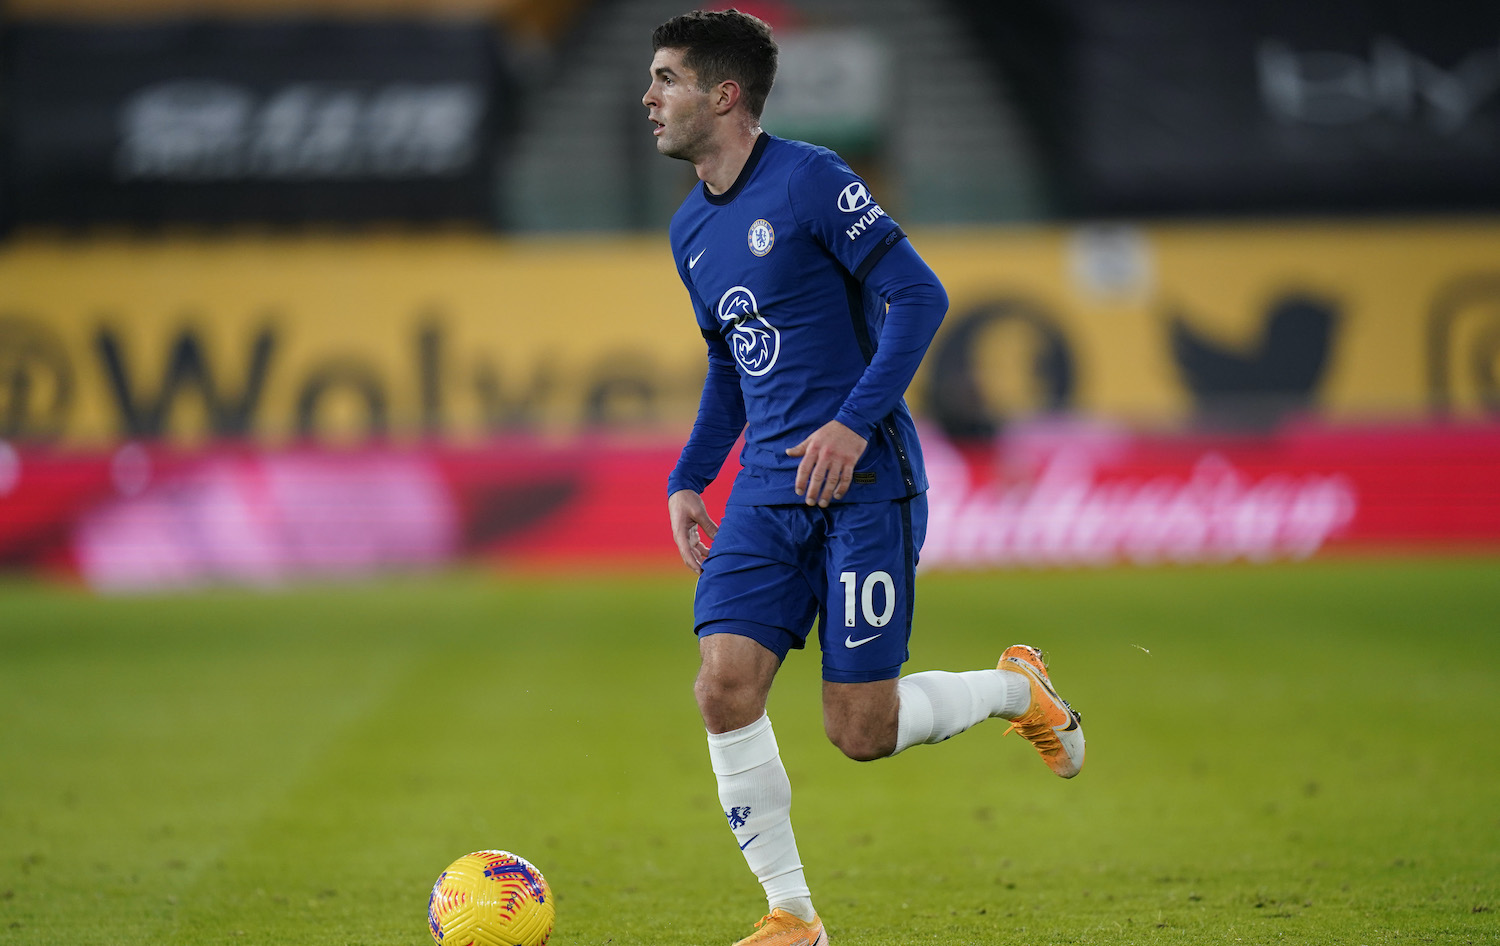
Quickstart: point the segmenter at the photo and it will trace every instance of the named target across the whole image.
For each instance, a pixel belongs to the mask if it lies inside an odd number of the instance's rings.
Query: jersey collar
[[[715,205],[725,205],[733,201],[752,176],[771,138],[769,134],[762,132],[757,138],[750,154],[732,186],[722,194],[715,195],[708,188],[705,182],[700,184],[704,196],[709,203]]]

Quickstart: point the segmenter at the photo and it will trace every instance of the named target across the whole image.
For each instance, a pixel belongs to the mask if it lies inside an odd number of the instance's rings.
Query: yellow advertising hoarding
[[[502,242],[457,237],[55,244],[15,246],[0,258],[0,337],[11,351],[8,390],[11,435],[94,441],[130,436],[199,439],[215,434],[287,441],[307,434],[357,438],[369,434],[474,436],[505,429],[561,430],[593,423],[631,424],[679,417],[702,376],[692,377],[702,347],[663,241]]]
[[[1009,416],[1051,406],[1149,424],[1177,423],[1218,407],[1286,406],[1336,420],[1420,417],[1436,412],[1469,415],[1500,408],[1500,226],[1492,221],[1115,226],[985,236],[947,234],[922,240],[922,249],[947,282],[953,302],[944,333],[959,331],[967,314],[1002,304],[1028,316],[1010,319],[1011,341],[974,334],[981,381],[991,412]],[[1071,386],[1056,380],[1058,360],[1071,366]]]
[[[14,241],[0,251],[0,438],[84,445],[142,436],[192,442],[219,435],[282,443],[305,436],[346,440],[376,435],[470,439],[516,429],[563,433],[589,426],[686,429],[693,415],[703,371],[703,347],[663,237],[490,239],[468,235],[52,241]],[[1500,409],[1500,224],[1486,221],[944,230],[914,232],[913,242],[945,282],[953,307],[909,396],[914,406],[955,429],[984,427],[1036,412],[1065,410],[1156,427],[1247,404],[1318,412],[1329,419],[1410,418],[1439,411],[1471,416]]]

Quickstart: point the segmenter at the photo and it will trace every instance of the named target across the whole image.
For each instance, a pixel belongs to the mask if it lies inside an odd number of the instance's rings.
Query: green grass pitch
[[[690,686],[697,655],[688,630],[691,575],[524,577],[468,572],[332,588],[100,598],[75,589],[13,581],[0,585],[0,944],[424,944],[426,895],[439,870],[467,851],[498,846],[526,855],[546,873],[558,899],[555,944],[726,944],[746,933],[765,906],[719,810]],[[795,790],[794,823],[815,897],[836,945],[917,944],[1497,943],[1500,927],[1500,559],[1334,562],[1282,566],[924,575],[910,670],[990,666],[1006,644],[1024,640],[1047,650],[1058,687],[1083,712],[1090,760],[1077,780],[1056,780],[1022,741],[991,722],[950,742],[872,764],[847,761],[822,737],[815,650],[792,655],[770,707]]]

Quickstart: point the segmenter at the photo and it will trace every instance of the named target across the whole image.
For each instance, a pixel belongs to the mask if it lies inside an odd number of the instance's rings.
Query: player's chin
[[[656,146],[659,154],[671,158],[692,162],[696,160],[698,151],[686,144],[670,139],[664,134],[656,138]]]

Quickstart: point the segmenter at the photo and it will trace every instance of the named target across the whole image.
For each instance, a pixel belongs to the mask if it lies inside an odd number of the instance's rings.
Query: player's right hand
[[[710,542],[717,533],[717,524],[709,515],[701,495],[691,489],[684,489],[670,494],[668,502],[669,516],[674,539],[684,563],[697,574],[702,573],[702,564],[709,552],[709,546],[704,540],[705,535]]]

